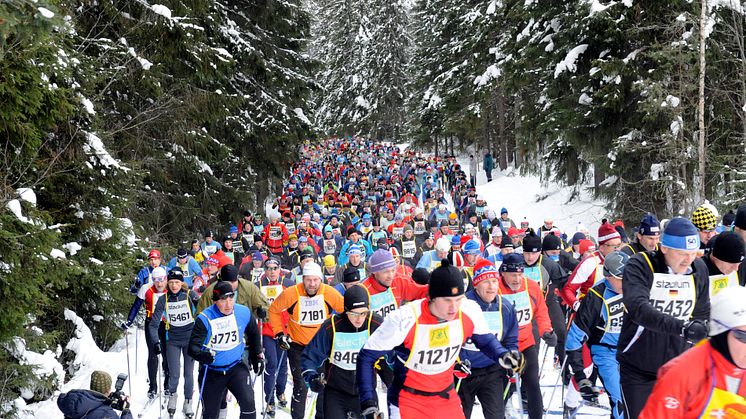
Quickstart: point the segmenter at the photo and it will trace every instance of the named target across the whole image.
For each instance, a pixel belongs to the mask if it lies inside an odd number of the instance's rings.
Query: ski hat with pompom
[[[430,279],[428,289],[429,298],[432,299],[440,297],[456,297],[464,294],[464,285],[463,274],[446,259],[442,259],[441,266],[433,270],[430,275]]]
[[[487,279],[499,279],[499,274],[498,270],[493,263],[488,260],[483,258],[479,258],[476,262],[474,266],[474,276],[472,279],[472,285],[475,287],[481,282]]]

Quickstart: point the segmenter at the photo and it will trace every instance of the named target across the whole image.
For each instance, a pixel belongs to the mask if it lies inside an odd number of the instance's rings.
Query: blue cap
[[[463,253],[467,255],[477,255],[481,253],[480,250],[480,244],[476,241],[474,239],[470,239],[472,240],[467,241],[462,248]]]
[[[586,235],[584,233],[580,232],[577,232],[573,235],[572,240],[572,245],[579,245],[581,240],[583,240],[587,239]]]
[[[639,230],[639,234],[645,236],[660,236],[660,223],[658,219],[653,214],[649,213],[643,217],[641,221]]]
[[[368,220],[372,219],[372,218],[371,214],[367,213],[365,213],[362,218],[364,220]]]
[[[347,255],[354,255],[352,254],[362,255],[362,251],[360,247],[360,246],[353,244],[347,249]]]
[[[461,244],[460,239],[461,239],[460,235],[456,234],[451,237],[451,245],[454,246],[459,245]]]
[[[508,213],[508,212],[507,208],[503,207],[501,210],[500,214]]]
[[[670,220],[667,224],[663,233],[660,244],[669,248],[681,250],[696,250],[700,248],[700,240],[698,230],[690,220],[681,217],[677,217]]]
[[[229,228],[229,233],[238,233],[238,229],[237,226],[233,225]]]

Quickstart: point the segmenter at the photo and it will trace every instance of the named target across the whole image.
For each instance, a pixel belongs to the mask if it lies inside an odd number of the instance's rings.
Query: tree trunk
[[[514,141],[517,145],[515,150],[515,166],[517,169],[521,167],[524,162],[525,156],[524,150],[523,146],[518,145],[521,143],[518,136],[520,132],[521,127],[520,112],[521,103],[520,96],[516,94],[515,98],[514,109],[515,127],[513,137],[514,137]]]
[[[706,58],[705,56],[706,40],[704,31],[706,23],[708,11],[708,0],[701,0],[701,10],[699,34],[699,82],[698,117],[698,182],[694,182],[697,187],[695,194],[695,203],[703,202],[706,196],[705,189],[706,140],[705,121],[705,90]]]
[[[500,150],[499,154],[500,158],[500,169],[504,171],[507,167],[507,142],[505,126],[506,122],[505,114],[506,110],[504,93],[502,87],[499,87],[497,91],[497,106],[498,128],[498,139],[500,146]]]

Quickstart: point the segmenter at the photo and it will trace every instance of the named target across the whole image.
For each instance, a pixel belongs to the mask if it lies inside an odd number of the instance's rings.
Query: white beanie
[[[303,267],[302,276],[315,276],[321,278],[323,278],[322,270],[320,265],[315,262],[307,262]]]
[[[435,249],[441,251],[446,251],[450,250],[451,246],[450,241],[445,237],[440,237],[437,241],[435,245]]]

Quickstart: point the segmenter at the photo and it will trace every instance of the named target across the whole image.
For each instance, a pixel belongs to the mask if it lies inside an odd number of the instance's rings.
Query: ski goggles
[[[227,299],[230,298],[234,298],[235,294],[235,292],[229,292],[227,293],[222,294],[219,296],[215,296],[213,299],[214,301]]]

